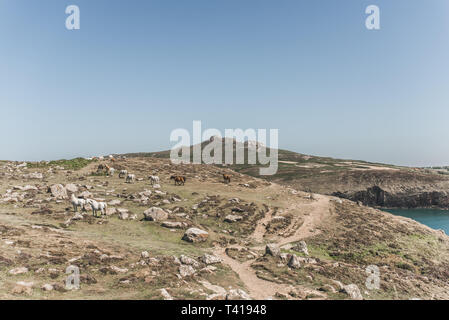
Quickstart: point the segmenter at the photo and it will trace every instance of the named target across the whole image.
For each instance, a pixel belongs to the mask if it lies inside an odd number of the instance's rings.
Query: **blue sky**
[[[23,160],[59,159],[113,153],[162,150],[170,148],[170,132],[177,128],[191,129],[193,120],[201,120],[205,128],[279,128],[279,147],[309,154],[366,160],[406,165],[434,165],[449,164],[449,151],[446,140],[449,136],[449,2],[445,0],[344,0],[244,0],[114,0],[39,0],[0,0],[0,159]],[[373,3],[381,9],[381,31],[370,31],[365,28],[365,8]],[[65,29],[65,8],[73,3],[81,9],[81,30],[69,31]]]

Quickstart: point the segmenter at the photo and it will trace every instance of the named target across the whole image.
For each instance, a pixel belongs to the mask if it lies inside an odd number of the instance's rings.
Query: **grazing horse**
[[[126,183],[131,183],[135,181],[136,180],[136,176],[133,174],[128,174],[126,178],[126,182],[125,180]]]
[[[86,203],[86,199],[85,201],[84,199],[75,197],[75,196],[72,192],[71,198],[71,202],[74,208],[74,211],[77,212],[78,207],[81,207],[83,211],[86,211],[85,207]]]
[[[152,185],[157,184],[159,184],[160,180],[161,179],[157,176],[151,175],[150,174],[149,179]]]
[[[184,176],[172,176],[171,175],[170,180],[174,180],[176,186],[177,185],[184,185],[186,180],[186,177]]]
[[[121,170],[119,173],[119,178],[126,177],[128,175],[128,171],[126,170]]]
[[[90,199],[89,199],[85,202],[91,206],[93,212],[93,216],[96,217],[97,217],[97,212],[100,211],[101,215],[106,215],[107,204],[103,202],[98,202],[94,200]]]
[[[97,171],[98,172],[103,172],[103,171],[107,173],[109,172],[110,168],[107,164],[100,164],[99,166],[98,164]]]
[[[225,183],[230,183],[231,181],[231,176],[228,174],[223,174],[223,178]]]

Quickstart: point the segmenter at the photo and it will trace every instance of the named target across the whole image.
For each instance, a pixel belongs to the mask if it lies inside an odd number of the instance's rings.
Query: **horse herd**
[[[97,212],[101,212],[101,215],[106,215],[107,203],[98,201],[91,199],[77,198],[73,193],[71,196],[71,202],[74,208],[74,210],[76,213],[79,207],[86,211],[85,207],[88,205],[91,206],[94,216],[97,216]],[[126,170],[120,170],[118,177],[121,178],[126,178],[124,182],[129,183],[135,182],[136,178],[135,174],[131,174]],[[110,176],[113,177],[116,170],[106,164],[100,164],[97,169],[97,172],[104,171]],[[173,180],[176,186],[184,186],[186,181],[186,176],[178,176],[172,175],[169,180]],[[148,178],[152,185],[159,184],[160,182],[160,177],[151,174]],[[228,174],[223,174],[223,179],[226,184],[231,183],[231,176]]]

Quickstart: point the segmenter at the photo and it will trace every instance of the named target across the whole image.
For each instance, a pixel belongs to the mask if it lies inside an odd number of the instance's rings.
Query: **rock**
[[[183,228],[184,226],[185,225],[181,222],[177,222],[165,221],[161,224],[163,227],[170,228]]]
[[[128,269],[126,268],[120,268],[116,266],[110,266],[110,269],[115,272],[118,273],[124,273],[128,272]]]
[[[350,296],[351,299],[358,300],[363,300],[363,297],[357,285],[354,284],[344,285],[343,287],[341,291],[341,292],[345,293]]]
[[[150,257],[149,253],[147,251],[143,251],[142,253],[141,251],[141,258],[146,259]]]
[[[185,233],[183,237],[182,236],[182,240],[195,243],[199,242],[203,242],[207,241],[208,237],[209,237],[209,233],[203,230],[196,228],[189,228]]]
[[[181,265],[179,268],[179,272],[182,278],[189,276],[194,275],[196,271],[195,270],[192,266],[188,265]]]
[[[21,282],[17,282],[15,287],[13,288],[12,293],[15,294],[24,294],[31,295],[32,293],[32,288],[34,284],[33,282],[29,282],[19,281]]]
[[[309,254],[306,242],[304,241],[300,241],[297,245],[292,248],[295,251],[304,253],[305,255],[309,255]]]
[[[161,288],[163,289],[160,289],[160,292],[162,296],[164,299],[165,300],[173,300],[173,298],[168,292],[165,288]]]
[[[45,284],[40,288],[44,291],[52,291],[54,289],[53,285],[49,284]]]
[[[86,198],[91,198],[93,196],[91,192],[87,191],[84,191],[80,193],[79,196],[81,198],[88,199]]]
[[[279,247],[275,244],[268,244],[266,245],[265,254],[267,254],[276,257],[280,256],[280,252],[281,254]]]
[[[121,203],[121,201],[116,199],[112,200],[108,203],[108,205],[115,206],[120,205]]]
[[[228,215],[226,216],[224,221],[227,222],[231,223],[240,221],[244,218],[243,217],[235,215]]]
[[[62,199],[66,199],[68,198],[66,189],[65,189],[63,185],[59,184],[55,184],[50,187],[50,191],[53,197],[60,200]]]
[[[17,267],[19,268],[15,268],[9,271],[9,274],[14,275],[16,275],[26,273],[29,271],[28,268],[24,267]]]
[[[240,289],[232,289],[227,293],[226,298],[226,300],[251,300],[251,297],[244,291]]]
[[[221,263],[222,261],[223,260],[219,257],[213,255],[205,254],[200,258],[201,261],[207,265]]]
[[[66,190],[67,191],[73,193],[79,192],[78,191],[78,187],[74,184],[66,184],[65,188]]]
[[[162,209],[157,207],[153,207],[145,211],[144,212],[144,219],[148,221],[162,221],[167,219],[169,214]]]
[[[84,218],[82,214],[78,212],[74,213],[76,214],[70,219],[73,220],[82,220]]]
[[[238,198],[233,198],[229,199],[229,202],[236,204],[239,204],[240,203],[240,199]]]
[[[288,260],[288,265],[290,268],[297,269],[301,267],[300,262],[297,256],[293,254],[292,256],[291,254],[289,261]]]
[[[181,255],[180,258],[179,257],[181,263],[187,265],[192,265],[196,267],[199,265],[197,261],[192,258],[189,257],[184,255]]]
[[[119,211],[118,218],[121,220],[127,220],[129,217],[129,213],[126,211]]]
[[[116,214],[117,212],[116,208],[113,208],[110,207],[106,208],[106,215],[110,216]]]
[[[155,184],[154,183],[153,188],[157,189],[161,188],[160,184]]]
[[[28,179],[43,179],[43,175],[42,173],[34,172],[35,173],[25,174],[24,173],[23,178]]]

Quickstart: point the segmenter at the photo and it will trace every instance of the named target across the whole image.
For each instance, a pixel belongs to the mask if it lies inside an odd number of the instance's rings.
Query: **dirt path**
[[[279,241],[278,244],[280,247],[289,243],[298,241],[306,238],[313,235],[319,234],[320,231],[315,228],[330,216],[331,212],[330,213],[329,198],[321,195],[314,195],[316,201],[313,202],[307,205],[302,205],[293,204],[293,207],[289,208],[289,210],[304,210],[304,206],[310,207],[312,209],[308,215],[304,216],[304,221],[302,225],[298,228],[294,234]]]
[[[229,266],[239,277],[249,291],[249,295],[255,299],[265,299],[273,297],[277,292],[286,294],[292,289],[292,285],[283,284],[279,284],[259,278],[251,266],[255,259],[244,262],[240,262],[228,256],[225,252],[226,248],[221,248],[217,247],[213,253],[223,259],[223,263]],[[304,211],[305,207],[311,210],[307,216],[297,215],[296,219],[291,222],[294,227],[298,219],[304,218],[303,224],[292,235],[282,239],[276,243],[280,246],[306,238],[317,233],[315,228],[330,215],[329,198],[325,196],[315,195],[316,200],[309,204],[304,204],[292,203],[292,206],[287,209],[299,212]],[[259,220],[253,233],[250,238],[262,243],[265,232],[267,223],[272,219],[273,211],[269,209],[264,218]],[[261,250],[264,246],[257,246],[252,248]],[[313,291],[306,288],[300,288],[305,291]],[[243,247],[238,246],[230,246],[239,249]]]
[[[266,232],[266,227],[269,222],[272,218],[273,212],[273,210],[269,210],[265,215],[265,217],[259,220],[254,231],[250,236],[250,238],[255,240],[261,243]]]
[[[289,285],[281,284],[277,284],[273,282],[264,280],[258,277],[255,272],[251,267],[251,265],[255,260],[250,260],[243,263],[233,259],[225,253],[225,249],[221,248],[216,248],[214,254],[219,257],[223,259],[223,263],[229,266],[239,277],[249,291],[249,295],[254,299],[260,300],[264,300],[269,299],[274,296],[277,292],[284,293],[288,293],[288,290],[292,287]]]

